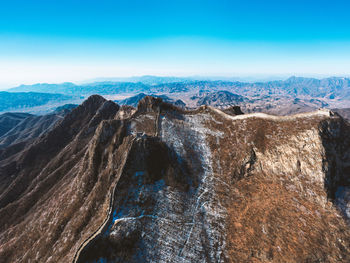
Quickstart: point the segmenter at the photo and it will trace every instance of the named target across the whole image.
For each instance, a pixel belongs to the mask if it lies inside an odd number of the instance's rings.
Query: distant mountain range
[[[274,79],[281,79],[281,76],[277,77],[268,76],[258,77],[234,77],[212,76],[197,76],[183,77],[165,76],[161,76],[143,75],[145,76],[121,77],[107,77],[95,78],[80,83],[83,84],[87,84],[97,82],[140,82],[149,85],[154,85],[170,83],[179,82],[207,81],[215,81],[219,80],[224,81],[236,81],[249,82],[264,81],[268,81]]]
[[[71,95],[88,96],[92,94],[98,94],[103,95],[124,93],[141,92],[146,92],[150,91],[150,87],[142,83],[122,82],[98,82],[94,83],[91,83],[87,85],[76,85],[72,83],[52,84],[46,84],[46,83],[30,85],[23,85],[7,90],[10,92],[35,92],[54,93],[58,93],[67,95]]]
[[[253,83],[223,80],[196,80],[188,78],[142,76],[144,77],[110,79],[115,81],[96,82],[79,85],[72,83],[23,85],[10,89],[6,92],[0,93],[0,111],[25,111],[35,113],[39,113],[51,111],[58,106],[69,103],[77,104],[81,103],[82,99],[94,94],[98,94],[121,104],[136,106],[138,101],[147,95],[162,97],[166,101],[180,106],[195,107],[201,105],[209,105],[222,108],[238,105],[246,112],[263,112],[282,115],[308,111],[322,107],[333,108],[350,108],[350,79],[337,77],[321,79],[297,77],[291,77],[285,80],[279,80]],[[32,110],[30,109],[43,104],[43,108]]]
[[[7,90],[10,92],[33,92],[58,93],[72,95],[81,95],[85,96],[93,94],[99,94],[104,95],[126,93],[171,93],[188,92],[196,90],[214,91],[221,90],[228,90],[243,96],[262,95],[262,94],[269,95],[277,94],[280,95],[303,96],[309,96],[321,98],[337,99],[335,98],[350,99],[350,79],[334,77],[318,80],[320,79],[297,77],[292,77],[282,81],[257,82],[252,83],[233,81],[222,81],[218,80],[212,81],[205,80],[199,81],[197,80],[193,81],[186,79],[170,79],[166,78],[158,80],[150,80],[144,77],[144,79],[140,78],[138,82],[115,82],[111,81],[97,82],[81,85],[77,85],[72,83],[23,85]]]
[[[84,84],[107,82],[132,82],[136,83],[139,82],[143,83],[147,85],[155,85],[168,83],[179,82],[188,82],[196,80],[202,80],[205,78],[189,77],[161,77],[157,76],[145,75],[145,76],[123,77],[99,78],[91,79],[93,80],[83,82]]]

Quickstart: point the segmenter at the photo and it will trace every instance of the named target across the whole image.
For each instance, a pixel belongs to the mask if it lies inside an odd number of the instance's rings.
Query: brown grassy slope
[[[350,260],[350,234],[349,227],[340,213],[330,199],[333,185],[349,185],[350,174],[347,167],[343,167],[340,157],[346,155],[350,145],[348,137],[349,128],[338,116],[328,119],[323,117],[301,118],[294,121],[272,121],[255,118],[236,121],[228,120],[220,116],[216,116],[216,122],[209,122],[209,126],[225,132],[219,141],[213,137],[209,138],[214,155],[216,175],[224,182],[216,188],[227,208],[227,252],[230,262],[346,262]],[[224,125],[216,125],[217,121],[221,121]],[[331,134],[325,135],[327,128]]]

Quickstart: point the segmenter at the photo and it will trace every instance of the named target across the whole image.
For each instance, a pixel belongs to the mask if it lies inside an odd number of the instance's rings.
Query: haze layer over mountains
[[[71,83],[22,85],[0,93],[1,107],[0,112],[13,111],[27,112],[37,114],[53,112],[57,107],[67,103],[78,104],[92,94],[98,94],[115,101],[135,106],[140,98],[145,95],[166,96],[169,101],[176,101],[186,107],[191,108],[203,105],[209,105],[221,108],[237,105],[241,106],[244,112],[263,112],[281,115],[311,111],[320,107],[331,108],[350,108],[350,79],[335,77],[323,79],[292,77],[285,80],[252,83],[222,80],[198,80],[191,78],[161,77],[145,76],[136,78],[116,79],[120,81],[107,81],[78,85]]]

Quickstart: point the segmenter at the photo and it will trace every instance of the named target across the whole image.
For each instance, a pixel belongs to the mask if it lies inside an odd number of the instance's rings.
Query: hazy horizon
[[[172,78],[189,79],[194,81],[199,80],[205,80],[209,81],[220,80],[225,81],[254,82],[265,82],[282,80],[282,81],[286,80],[291,77],[298,77],[307,78],[322,79],[335,77],[338,78],[349,78],[349,75],[318,75],[314,74],[309,75],[305,74],[301,75],[286,75],[288,74],[275,75],[258,75],[224,76],[188,75],[190,76],[184,75],[133,75],[129,76],[107,77],[99,77],[88,79],[84,79],[76,81],[63,81],[53,82],[37,81],[11,84],[11,83],[6,84],[0,83],[0,91],[5,91],[10,89],[16,87],[23,85],[48,84],[55,84],[72,83],[76,85],[81,85],[88,84],[96,82],[127,82],[133,79],[141,78],[145,77],[166,78]]]

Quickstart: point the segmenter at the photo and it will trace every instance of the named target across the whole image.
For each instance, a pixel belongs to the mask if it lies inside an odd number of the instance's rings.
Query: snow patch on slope
[[[163,117],[161,121],[162,128],[161,133],[162,140],[175,150],[179,156],[185,156],[192,150],[199,154],[200,158],[201,171],[198,175],[200,182],[199,186],[195,193],[191,202],[192,225],[187,233],[183,233],[186,237],[186,241],[178,246],[180,249],[174,262],[224,262],[225,257],[224,252],[225,245],[224,236],[224,224],[226,215],[224,209],[215,193],[215,187],[211,151],[207,143],[207,135],[221,136],[221,134],[208,129],[204,126],[204,122],[208,120],[209,116],[204,114],[197,114],[195,115],[185,115],[185,121],[180,124],[185,126],[179,130],[175,121]],[[201,243],[201,235],[205,235],[210,244],[205,244]],[[182,134],[181,130],[186,131],[186,134]]]

